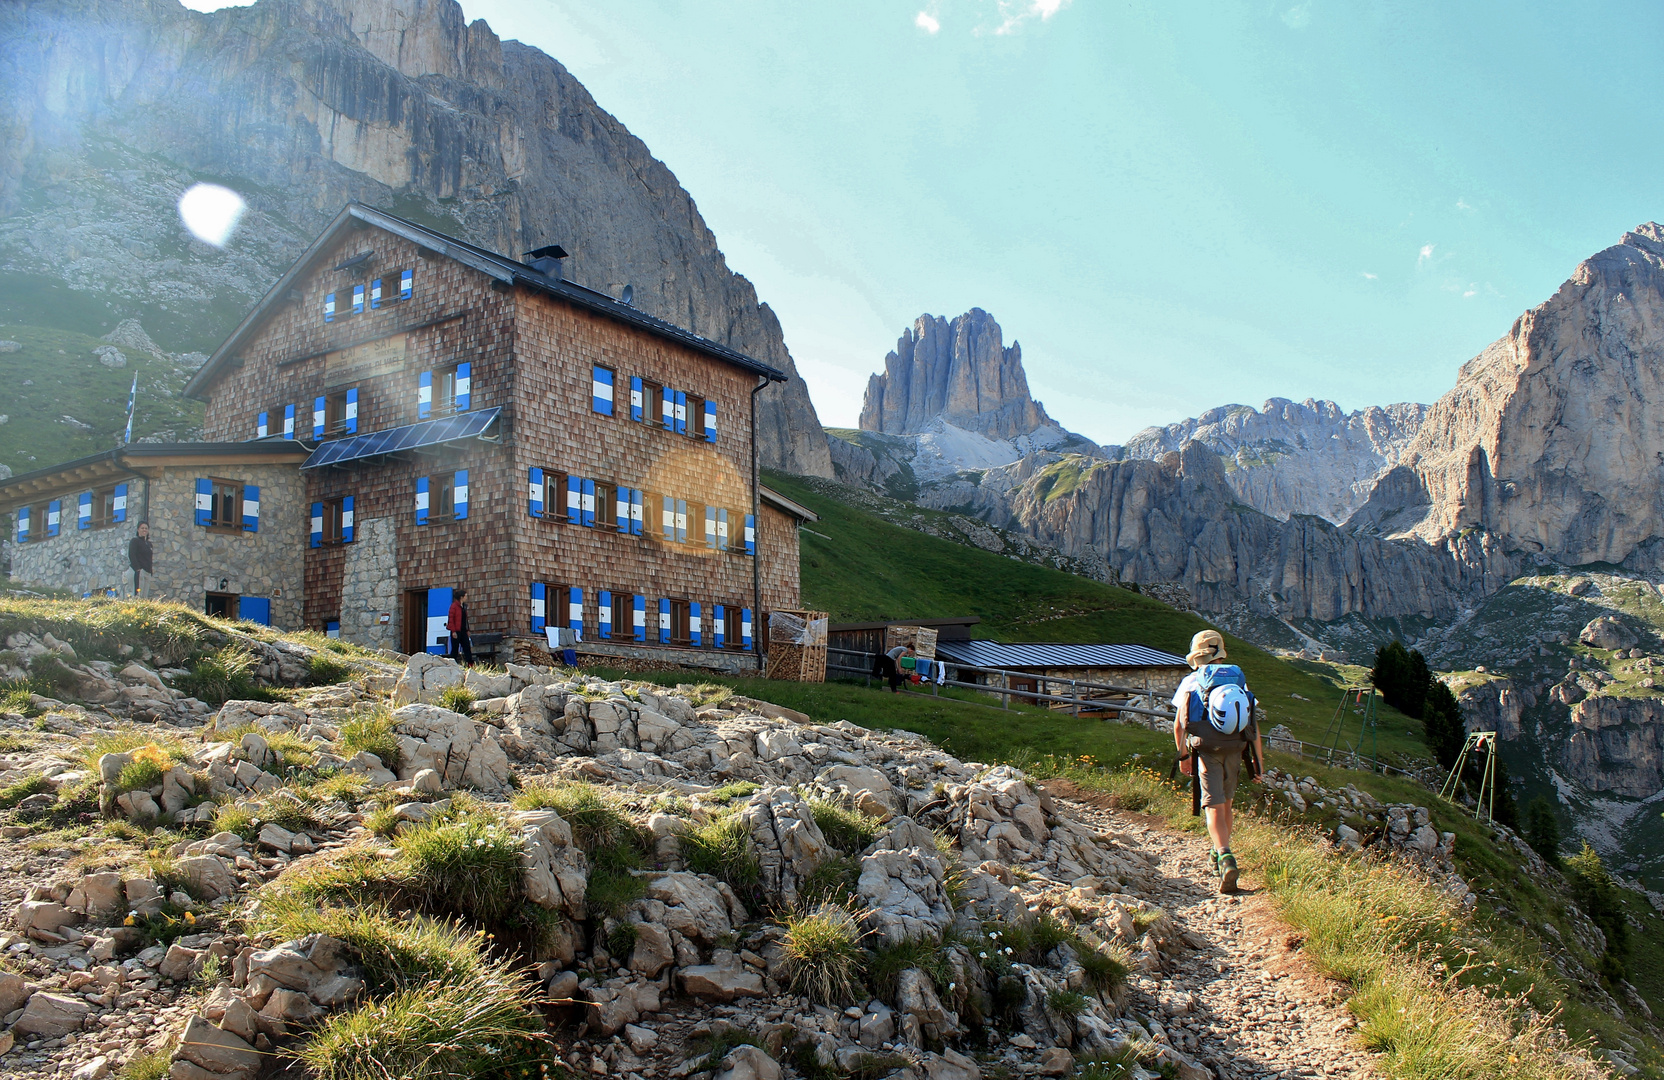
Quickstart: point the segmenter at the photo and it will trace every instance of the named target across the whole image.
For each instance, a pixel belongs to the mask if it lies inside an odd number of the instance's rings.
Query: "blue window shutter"
[[[61,520],[61,500],[53,500],[48,503],[47,512],[47,523],[46,536],[51,537],[59,535]]]
[[[322,547],[323,529],[324,504],[320,502],[313,502],[311,509],[310,544],[312,548]]]
[[[671,639],[671,603],[669,599],[659,599],[659,639],[660,643],[668,644]]]
[[[419,379],[417,406],[418,419],[427,419],[431,416],[432,400],[432,371],[420,372]]]
[[[683,391],[677,391],[675,395],[675,431],[679,434],[687,434],[687,394]]]
[[[345,496],[342,501],[342,543],[350,543],[355,541],[355,500],[353,496]]]
[[[669,496],[663,496],[661,519],[663,539],[667,542],[675,542],[675,500]]]
[[[717,511],[717,548],[721,551],[727,551],[729,547],[729,531],[728,510],[720,507]]]
[[[592,367],[592,408],[594,412],[610,417],[614,415],[614,372],[600,367]]]
[[[714,402],[708,400],[704,403],[703,412],[703,422],[704,436],[706,441],[714,444],[717,440],[717,430],[716,407]]]
[[[675,430],[675,392],[667,386],[661,390],[661,421],[664,428],[671,431]]]
[[[753,643],[753,635],[752,630],[753,614],[751,608],[742,608],[741,617],[741,627],[742,649],[751,650]]]
[[[582,525],[582,479],[578,477],[569,475],[567,481],[566,504],[566,521],[570,524]]]
[[[296,406],[291,404],[284,406],[284,422],[283,437],[291,440],[295,438]]]
[[[241,596],[238,602],[238,619],[269,626],[271,622],[271,603],[270,598],[246,596]]]
[[[441,655],[447,653],[449,642],[449,633],[446,628],[452,597],[452,588],[430,588],[427,592],[426,644],[425,651]]]
[[[756,537],[755,516],[747,513],[744,520],[744,539],[745,551],[747,555],[755,555],[756,549]]]
[[[595,480],[586,478],[582,482],[582,524],[586,527],[594,527],[596,518],[596,495]]]
[[[195,482],[195,523],[199,526],[207,526],[211,523],[212,505],[212,485],[211,480],[204,478],[197,478]]]
[[[696,647],[702,646],[703,640],[702,613],[701,604],[696,601],[689,604],[690,643]]]
[[[339,634],[340,624],[338,620],[326,621],[326,637],[339,639]]]
[[[705,543],[708,549],[715,550],[717,546],[717,513],[716,508],[707,505],[705,509],[705,516],[704,527]]]
[[[612,637],[612,593],[607,590],[601,590],[598,594],[598,638],[605,639]]]
[[[641,422],[644,417],[644,386],[642,378],[638,376],[631,379],[630,417],[632,421]]]
[[[78,500],[77,529],[82,530],[90,529],[92,512],[92,492],[84,492],[79,495]]]
[[[416,477],[415,496],[415,513],[417,525],[424,525],[428,523],[429,511],[429,477]]]
[[[258,532],[260,515],[260,488],[255,485],[244,485],[243,490],[242,521],[242,527],[245,532]]]
[[[529,494],[529,515],[535,518],[542,518],[544,514],[544,473],[542,469],[537,467],[530,467],[529,472],[528,488]]]
[[[641,489],[631,489],[630,496],[630,535],[643,536],[644,520],[644,504],[645,492]]]
[[[646,642],[646,596],[639,594],[634,594],[632,603],[633,615],[633,636],[636,641]]]
[[[469,410],[471,405],[471,363],[460,363],[456,369],[455,396],[455,410],[459,412]]]
[[[676,512],[676,529],[675,542],[680,543],[687,543],[688,512],[686,500],[677,499],[675,508]]]
[[[620,486],[615,489],[615,503],[614,512],[617,529],[620,534],[628,534],[630,530],[630,489]]]
[[[581,637],[583,626],[583,591],[581,587],[573,586],[569,590],[568,613],[568,626],[573,632]]]
[[[455,520],[465,520],[468,515],[468,470],[459,470],[454,474],[453,487],[453,511]]]
[[[714,647],[718,649],[726,648],[725,606],[717,603],[713,606],[712,619],[712,631]]]
[[[257,432],[256,438],[264,438],[268,436],[269,432],[269,414],[265,411],[258,413],[256,426]]]
[[[19,508],[16,516],[17,528],[16,540],[19,544],[28,542],[30,535],[30,511],[28,507]]]
[[[381,305],[382,299],[383,281],[380,277],[372,280],[370,291],[370,301],[369,305],[371,309],[378,309]]]
[[[324,304],[324,313],[323,318],[326,323],[334,322],[336,310],[336,295],[333,291],[325,295]]]
[[[530,628],[533,633],[542,634],[546,626],[546,600],[547,586],[540,582],[533,582],[530,586],[531,612]]]
[[[326,401],[324,397],[317,397],[314,402],[313,417],[313,440],[321,440],[325,432]]]
[[[112,520],[118,523],[125,522],[126,518],[128,491],[128,484],[116,485],[114,491]]]
[[[349,435],[356,434],[358,429],[358,388],[350,388],[346,393],[344,424],[345,433]]]
[[[413,289],[413,271],[408,269],[401,271],[400,282],[400,300],[408,300],[411,298]]]
[[[353,285],[352,290],[351,310],[353,314],[362,314],[365,309],[365,287],[362,285]]]

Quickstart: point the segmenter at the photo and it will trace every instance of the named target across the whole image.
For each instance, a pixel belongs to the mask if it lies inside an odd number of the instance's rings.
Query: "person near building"
[[[892,693],[900,694],[900,685],[908,678],[903,672],[900,662],[902,657],[914,655],[914,650],[908,645],[898,645],[888,650],[883,655],[883,674],[887,679]]]
[[[150,539],[150,531],[148,523],[142,521],[138,524],[135,537],[129,541],[129,565],[133,571],[134,579],[133,589],[135,597],[139,596],[141,591],[140,572],[153,573],[152,565],[153,551]]]
[[[1207,828],[1212,844],[1213,869],[1222,893],[1235,892],[1238,878],[1237,860],[1231,849],[1234,796],[1244,759],[1249,761],[1252,780],[1258,780],[1263,770],[1264,753],[1257,725],[1254,699],[1241,668],[1223,662],[1227,657],[1223,636],[1211,629],[1196,633],[1186,659],[1193,671],[1182,679],[1172,699],[1175,709],[1174,736],[1184,773],[1193,777],[1194,807],[1205,810]]]
[[[460,661],[467,666],[472,666],[474,662],[471,646],[468,623],[468,615],[466,603],[467,592],[466,588],[457,588],[453,594],[453,600],[448,613],[446,626],[449,634],[449,646],[447,655]]]

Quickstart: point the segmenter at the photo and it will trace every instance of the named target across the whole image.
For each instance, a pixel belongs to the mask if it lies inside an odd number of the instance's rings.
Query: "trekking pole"
[[[1201,793],[1199,769],[1199,755],[1193,750],[1190,757],[1192,767],[1191,772],[1192,800],[1192,817],[1201,817]]]

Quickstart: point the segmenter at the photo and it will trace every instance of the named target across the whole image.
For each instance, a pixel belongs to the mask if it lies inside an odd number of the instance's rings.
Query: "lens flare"
[[[247,208],[245,201],[235,191],[218,185],[200,183],[193,186],[182,195],[178,205],[181,221],[194,237],[216,247],[224,247],[235,230]]]

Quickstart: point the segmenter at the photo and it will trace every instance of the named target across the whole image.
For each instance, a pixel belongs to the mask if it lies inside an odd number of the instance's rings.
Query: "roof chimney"
[[[563,278],[562,262],[569,254],[558,244],[551,244],[524,253],[524,259],[535,270],[554,280],[559,280]]]

